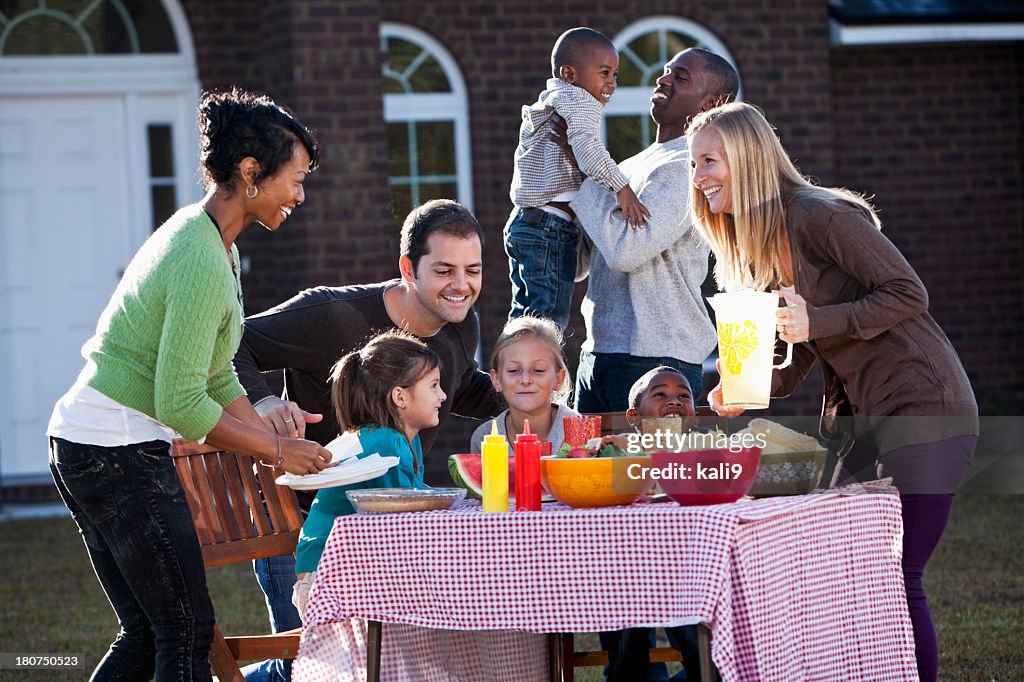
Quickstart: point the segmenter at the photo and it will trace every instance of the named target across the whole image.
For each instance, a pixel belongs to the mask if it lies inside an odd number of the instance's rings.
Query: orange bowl
[[[651,464],[650,458],[643,456],[628,457],[578,458],[541,458],[542,485],[555,499],[568,506],[578,508],[615,506],[632,504],[641,496],[650,492],[655,482],[644,474]]]
[[[681,505],[705,505],[735,502],[749,492],[755,480],[759,464],[761,449],[757,447],[739,449],[734,452],[727,449],[714,449],[677,452],[651,452],[652,475],[657,476],[662,489],[666,495]]]

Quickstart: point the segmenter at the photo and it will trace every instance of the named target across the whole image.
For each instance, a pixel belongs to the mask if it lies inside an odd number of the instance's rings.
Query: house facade
[[[548,75],[550,46],[564,29],[585,24],[606,33],[621,50],[620,89],[606,109],[606,138],[619,161],[649,144],[654,131],[647,115],[650,92],[664,62],[680,49],[699,44],[728,57],[742,77],[742,99],[762,107],[803,173],[874,196],[887,233],[915,266],[931,293],[931,311],[961,354],[984,414],[1020,415],[1024,405],[1024,23],[1005,2],[965,3],[981,10],[960,11],[954,1],[943,16],[915,16],[912,1],[901,15],[881,15],[867,2],[737,0],[689,1],[491,2],[376,0],[242,2],[194,0],[71,1],[60,3],[12,2],[0,8],[0,475],[6,488],[46,473],[45,426],[53,402],[72,381],[82,362],[78,352],[133,251],[176,206],[197,199],[194,105],[200,90],[234,85],[266,91],[316,131],[322,146],[321,167],[307,182],[307,201],[279,235],[250,230],[240,239],[247,313],[259,312],[307,286],[378,281],[397,276],[398,224],[411,206],[434,197],[454,197],[473,209],[487,232],[483,293],[478,304],[486,358],[507,313],[510,294],[500,232],[511,208],[508,195],[521,106],[534,100]],[[812,413],[820,403],[820,384],[812,377],[785,408]],[[454,422],[437,446],[441,454],[466,447],[471,425]],[[586,331],[576,311],[567,338],[572,367]]]

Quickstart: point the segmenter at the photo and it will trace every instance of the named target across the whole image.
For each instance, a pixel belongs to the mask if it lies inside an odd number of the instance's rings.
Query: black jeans
[[[52,438],[50,442],[50,469],[59,492],[79,528],[95,572],[119,620],[120,631],[93,674],[91,680],[143,681],[147,680],[188,682],[212,680],[208,657],[213,636],[214,614],[195,528],[169,452],[169,444],[161,440],[116,447],[92,446]]]

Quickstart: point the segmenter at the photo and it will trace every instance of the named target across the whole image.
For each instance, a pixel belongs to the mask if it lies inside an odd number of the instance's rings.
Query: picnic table
[[[547,503],[541,512],[485,513],[473,502],[456,510],[386,515],[355,515],[338,518],[327,543],[310,597],[299,654],[292,671],[295,681],[366,679],[367,621],[383,623],[382,640],[373,638],[383,680],[540,680],[552,677],[546,635],[702,623],[711,628],[711,655],[725,682],[749,680],[918,680],[901,569],[902,528],[899,496],[890,488],[866,484],[834,492],[689,507],[660,503],[593,509],[574,509]]]

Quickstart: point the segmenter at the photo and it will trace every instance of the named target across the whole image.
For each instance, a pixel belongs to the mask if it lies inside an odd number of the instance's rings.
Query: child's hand
[[[552,113],[551,120],[552,125],[548,137],[560,147],[570,161],[578,170],[579,166],[575,156],[574,150],[568,140],[568,129],[567,122],[558,113]]]
[[[651,214],[649,210],[642,204],[631,187],[627,183],[617,194],[618,201],[622,211],[623,217],[627,225],[637,229],[643,228],[646,218],[650,218]]]
[[[601,438],[601,443],[602,447],[608,445],[613,445],[624,451],[628,451],[629,443],[627,437],[620,435],[606,435]]]

